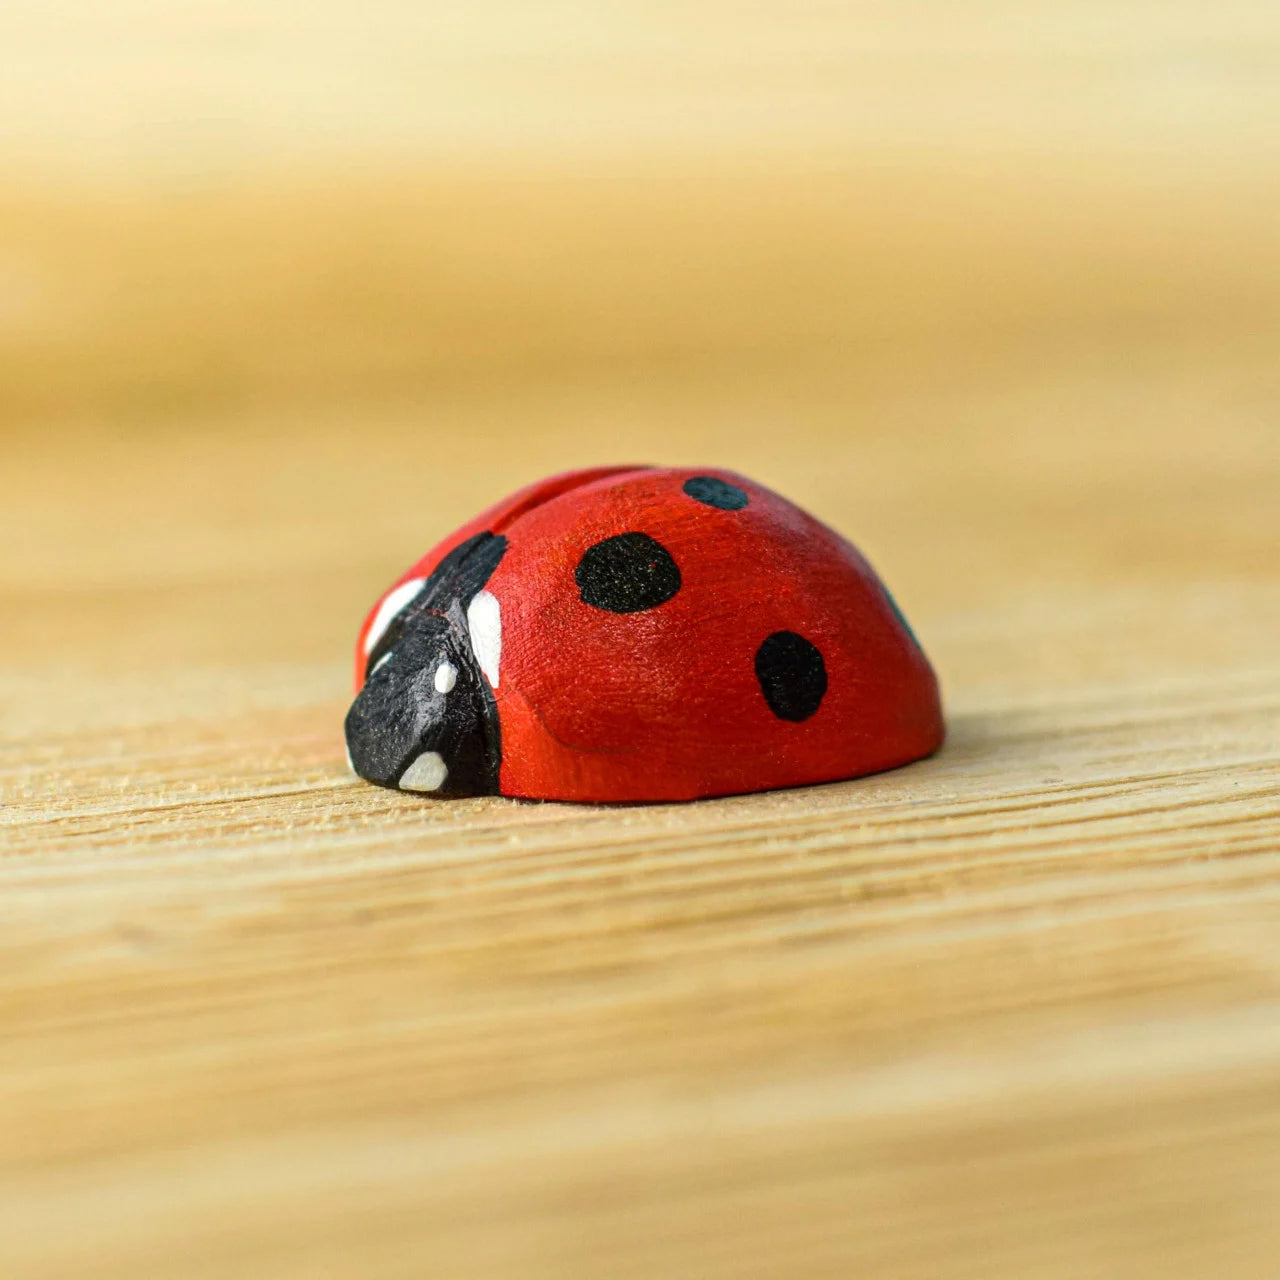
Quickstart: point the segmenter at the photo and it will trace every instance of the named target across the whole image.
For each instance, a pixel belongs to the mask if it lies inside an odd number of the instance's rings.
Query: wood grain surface
[[[923,6],[871,7],[858,19],[760,6],[717,45],[718,7],[510,27],[460,17],[431,55],[413,53],[408,7],[336,77],[354,27],[329,3],[298,51],[282,18],[134,2],[119,12],[154,19],[147,49],[122,26],[71,31],[73,5],[15,6],[0,21],[26,77],[8,83],[0,216],[0,1276],[23,1280],[578,1277],[1265,1277],[1280,1255],[1280,156],[1280,29],[1271,6],[1165,6],[1140,16],[1088,3],[1013,28],[990,6],[954,47]],[[597,808],[501,801],[434,802],[364,786],[346,772],[341,737],[354,635],[366,605],[425,547],[497,496],[552,470],[615,460],[727,465],[768,483],[853,537],[891,586],[940,671],[951,735],[934,759],[852,783],[694,804]],[[397,30],[409,66],[444,68],[432,92],[458,113],[400,117],[395,150],[340,165],[385,113]],[[474,71],[500,67],[508,119],[484,114]],[[325,87],[349,108],[340,139],[323,137]],[[172,137],[191,139],[209,165],[173,165]],[[640,108],[663,75],[674,96],[653,120]],[[278,52],[284,69],[257,117],[250,108]]]

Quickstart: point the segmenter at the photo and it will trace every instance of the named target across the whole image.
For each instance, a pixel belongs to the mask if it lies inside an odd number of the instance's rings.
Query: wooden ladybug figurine
[[[541,799],[605,802],[681,800],[848,779],[911,762],[937,750],[944,732],[936,677],[908,625],[870,566],[848,541],[771,491],[731,472],[627,466],[565,473],[523,489],[465,525],[415,564],[375,605],[358,634],[356,697],[344,724],[351,763],[358,775],[378,785],[445,796],[494,794]]]

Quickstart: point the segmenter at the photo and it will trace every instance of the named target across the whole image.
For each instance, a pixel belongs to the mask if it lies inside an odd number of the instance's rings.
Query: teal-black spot
[[[686,495],[701,503],[721,510],[736,511],[745,508],[749,502],[748,494],[739,487],[713,476],[701,475],[692,477],[685,481],[682,487]]]
[[[887,588],[882,586],[883,593],[895,617],[917,648],[921,647],[917,636],[894,598]]]

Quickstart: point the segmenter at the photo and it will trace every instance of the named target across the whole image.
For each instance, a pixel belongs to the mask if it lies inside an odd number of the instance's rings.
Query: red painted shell
[[[721,470],[627,467],[567,473],[523,489],[476,518],[419,560],[369,611],[357,644],[357,691],[362,689],[388,625],[386,597],[413,593],[404,584],[441,575],[481,541],[488,550],[481,590],[494,598],[487,639],[475,635],[477,578],[469,579],[462,599],[446,608],[448,591],[406,606],[410,630],[415,609],[455,645],[463,611],[471,616],[473,652],[448,658],[447,669],[476,656],[489,718],[497,790],[508,796],[577,801],[682,800],[845,779],[905,764],[936,751],[944,732],[937,682],[928,661],[876,574],[850,543],[786,500],[748,479]],[[448,706],[448,694],[432,694],[415,667],[389,668],[377,708],[396,707],[396,724],[413,724],[393,750],[379,738],[388,765],[361,769],[363,738],[383,732],[374,713],[348,717],[348,743],[359,772],[395,786],[418,744],[415,734]],[[414,691],[423,702],[407,717],[390,701]],[[435,662],[433,641],[418,644],[412,663]],[[492,619],[500,619],[500,652],[494,652]]]

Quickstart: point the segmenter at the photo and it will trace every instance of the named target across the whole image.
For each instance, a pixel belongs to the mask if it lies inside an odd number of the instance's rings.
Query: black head
[[[502,558],[507,543],[502,536],[484,532],[455,547],[389,624],[367,657],[366,682],[350,708],[345,721],[346,742],[353,770],[366,780],[387,787],[451,796],[497,794],[501,751],[497,708],[473,647],[467,612]]]

